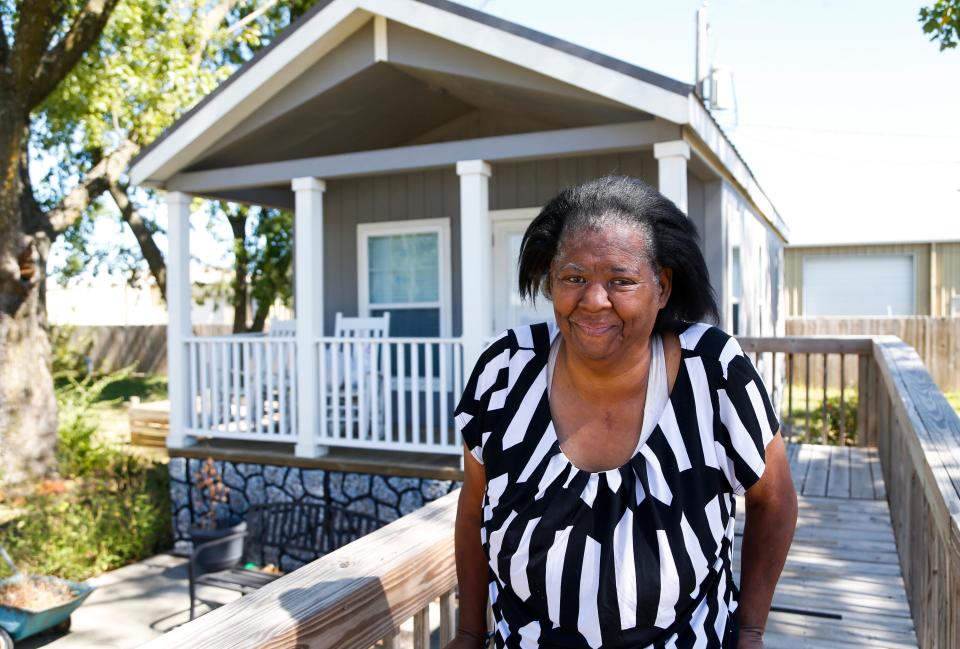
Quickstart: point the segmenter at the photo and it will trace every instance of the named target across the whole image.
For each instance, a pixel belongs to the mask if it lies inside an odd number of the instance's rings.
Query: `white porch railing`
[[[322,408],[317,443],[329,446],[344,446],[458,454],[462,449],[452,425],[452,413],[463,386],[463,343],[458,339],[420,338],[348,338],[326,337],[318,340],[315,350],[319,375],[319,397]]]
[[[461,444],[453,428],[452,413],[463,387],[463,345],[460,339],[420,338],[356,338],[326,337],[315,340],[310,357],[299,358],[294,338],[249,335],[187,338],[189,394],[187,436],[292,443],[304,441],[298,437],[297,404],[298,395],[297,372],[298,362],[314,362],[318,378],[317,394],[303,397],[318,399],[318,422],[307,422],[307,429],[314,431],[314,444],[329,447],[342,446],[454,454],[461,453]]]
[[[194,436],[262,441],[295,442],[297,436],[296,405],[297,399],[296,342],[289,338],[238,335],[222,337],[194,337],[186,340],[189,362],[188,435]]]

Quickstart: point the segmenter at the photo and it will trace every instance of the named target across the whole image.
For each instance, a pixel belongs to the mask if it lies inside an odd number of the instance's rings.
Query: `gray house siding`
[[[461,323],[459,219],[459,180],[453,168],[439,170],[328,181],[324,206],[324,277],[325,331],[332,334],[336,312],[340,311],[349,316],[358,315],[357,225],[367,223],[436,218],[449,218],[452,248],[451,262],[452,286],[452,326],[454,335],[460,335]]]
[[[490,209],[505,209],[541,206],[563,188],[608,174],[622,174],[640,178],[652,185],[657,186],[657,164],[650,150],[626,153],[536,160],[514,163],[494,164],[490,184]]]
[[[324,201],[324,275],[325,331],[332,335],[337,311],[356,316],[358,311],[357,225],[367,223],[438,218],[449,218],[451,239],[452,312],[452,334],[457,337],[462,333],[460,277],[459,179],[453,168],[328,181]],[[638,177],[653,185],[657,186],[657,164],[650,151],[551,159],[493,165],[490,183],[490,210],[541,206],[564,187],[608,174],[624,174]]]

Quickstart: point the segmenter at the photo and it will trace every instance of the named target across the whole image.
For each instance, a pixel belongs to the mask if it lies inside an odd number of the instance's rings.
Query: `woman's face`
[[[652,258],[641,229],[628,224],[608,225],[600,229],[575,232],[565,235],[551,267],[550,288],[557,323],[570,350],[586,360],[597,361],[613,360],[648,342],[659,310],[665,306],[670,295],[671,275],[669,268],[656,273],[648,260]]]

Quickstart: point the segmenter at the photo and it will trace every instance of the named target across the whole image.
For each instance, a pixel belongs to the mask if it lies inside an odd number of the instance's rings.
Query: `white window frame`
[[[358,300],[358,310],[361,317],[369,317],[372,308],[388,310],[395,309],[440,308],[440,337],[446,338],[452,336],[452,271],[450,235],[450,218],[436,218],[357,224]],[[438,233],[439,302],[392,303],[371,305],[370,300],[368,253],[368,241],[371,236],[391,236],[422,233]]]

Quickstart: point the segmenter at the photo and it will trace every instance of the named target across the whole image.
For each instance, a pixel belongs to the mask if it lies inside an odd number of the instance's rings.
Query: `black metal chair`
[[[251,561],[262,567],[275,557],[275,565],[279,568],[286,564],[296,563],[303,564],[320,557],[383,526],[386,522],[374,516],[348,510],[333,504],[277,503],[255,505],[246,513],[247,531],[235,533],[197,545],[194,549],[188,565],[190,606],[190,620],[195,618],[196,586],[204,585],[247,594],[279,578],[283,574],[246,569],[242,566]],[[239,537],[244,537],[244,551],[242,557],[234,567],[213,572],[203,572],[201,558],[212,548],[229,542]]]

